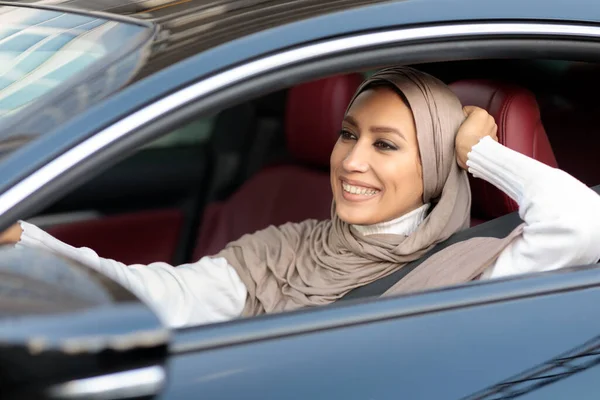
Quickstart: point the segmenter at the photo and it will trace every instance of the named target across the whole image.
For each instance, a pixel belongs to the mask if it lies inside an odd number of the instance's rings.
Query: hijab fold
[[[248,234],[229,244],[216,256],[226,258],[236,271],[246,286],[248,293],[243,315],[248,316],[332,303],[353,289],[368,284],[386,276],[422,256],[434,246],[470,225],[471,197],[467,174],[457,164],[454,150],[456,133],[464,119],[461,103],[445,84],[431,76],[407,67],[393,67],[379,71],[361,85],[351,102],[350,106],[359,94],[373,86],[387,85],[401,92],[408,102],[414,116],[423,172],[423,203],[432,203],[433,209],[415,231],[409,235],[380,234],[363,236],[350,225],[338,218],[333,203],[330,220],[321,221],[309,220],[298,223],[288,223],[278,227],[272,226],[252,234]],[[522,232],[522,224],[505,238],[475,238],[455,244],[433,255],[389,289],[385,295],[428,289],[470,281],[480,276],[495,260],[503,249]]]

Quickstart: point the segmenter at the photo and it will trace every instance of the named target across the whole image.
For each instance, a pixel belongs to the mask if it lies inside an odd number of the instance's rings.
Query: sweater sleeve
[[[90,248],[76,248],[62,242],[34,225],[20,221],[23,232],[17,247],[34,247],[48,250],[84,263],[116,281],[136,295],[155,311],[164,324],[171,327],[180,327],[227,320],[240,316],[244,306],[247,294],[246,288],[235,271],[224,258],[216,258],[204,257],[194,263],[180,265],[176,268],[164,262],[157,262],[147,265],[126,265],[116,261],[100,257]]]
[[[595,263],[600,259],[600,196],[581,182],[563,171],[551,167],[508,148],[498,143],[489,137],[485,137],[469,152],[467,164],[470,172],[476,177],[486,180],[501,190],[517,202],[519,206],[519,214],[525,225],[522,235],[513,241],[500,255],[492,266],[485,271],[482,278],[492,278],[517,274],[552,270],[565,267]]]

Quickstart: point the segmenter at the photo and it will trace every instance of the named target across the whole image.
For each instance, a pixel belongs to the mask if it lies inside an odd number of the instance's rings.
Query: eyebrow
[[[405,141],[407,141],[406,137],[397,129],[395,128],[384,126],[372,126],[369,130],[373,133],[392,133],[396,134],[400,137]],[[357,128],[360,128],[357,120],[351,116],[347,115],[344,117],[344,121]]]
[[[358,128],[359,126],[358,122],[351,116],[347,115],[344,117],[344,121]]]
[[[406,137],[398,130],[394,128],[385,126],[372,126],[371,128],[370,126],[370,131],[374,133],[392,133],[396,134],[401,137],[404,141],[406,141]]]

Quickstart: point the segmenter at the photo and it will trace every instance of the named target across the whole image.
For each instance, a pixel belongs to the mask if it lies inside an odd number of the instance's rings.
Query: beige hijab
[[[408,263],[421,257],[430,249],[456,232],[469,227],[471,198],[467,175],[456,163],[454,148],[455,135],[464,119],[461,103],[445,84],[429,75],[407,67],[395,67],[382,70],[363,83],[353,98],[373,85],[385,84],[397,88],[407,99],[414,116],[422,163],[424,190],[423,201],[434,205],[431,211],[414,233],[408,235],[378,235],[362,236],[352,226],[338,219],[333,203],[331,220],[322,221],[310,220],[299,223],[290,223],[277,227],[272,226],[231,243],[216,256],[224,257],[236,270],[248,290],[248,295],[243,315],[248,316],[332,303],[353,289],[387,276]],[[521,230],[521,226],[504,239],[488,238],[476,238],[455,244],[433,255],[388,290],[386,295],[427,289],[469,281],[478,277]]]

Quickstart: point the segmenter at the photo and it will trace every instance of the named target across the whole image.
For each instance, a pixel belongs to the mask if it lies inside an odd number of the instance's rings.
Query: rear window
[[[19,142],[23,135],[36,136],[57,125],[77,112],[86,108],[95,101],[125,84],[139,67],[141,55],[131,51],[133,46],[144,42],[150,29],[142,25],[119,22],[93,16],[65,12],[24,7],[2,6],[0,10],[0,141],[10,135],[13,142]],[[18,127],[11,130],[6,129],[17,115],[21,116]]]

